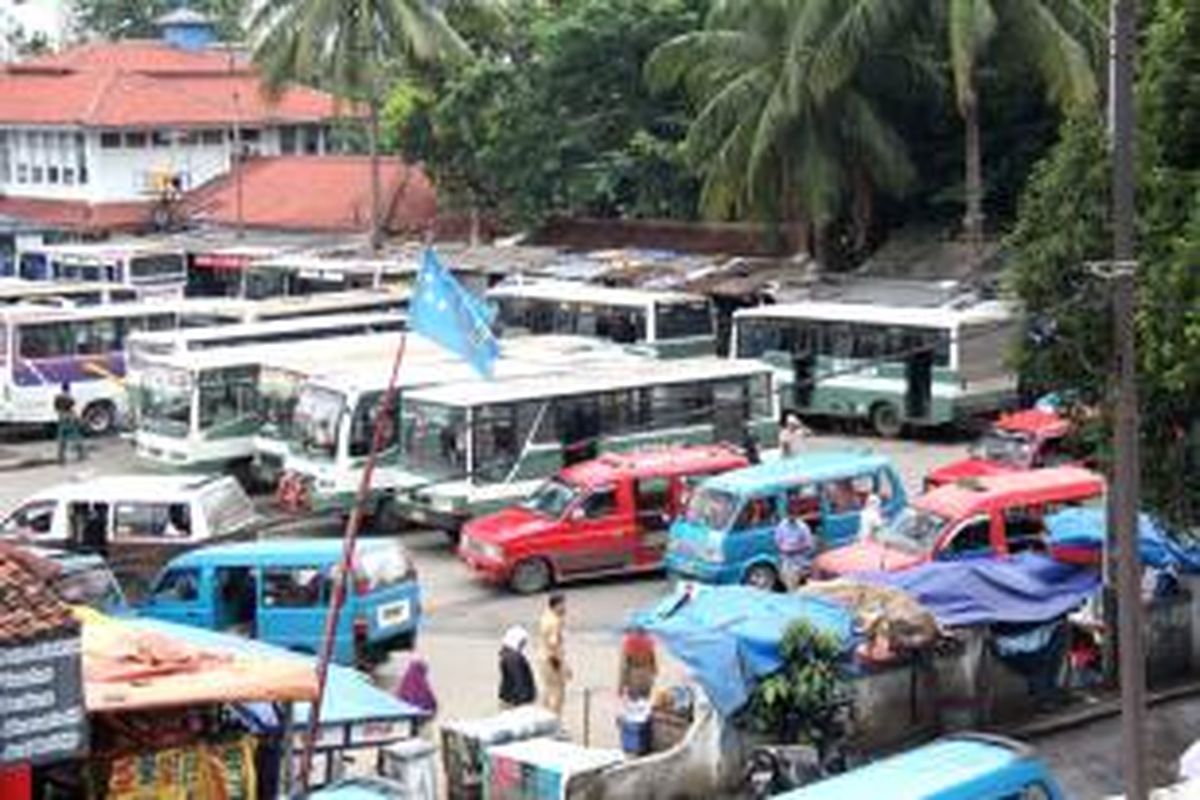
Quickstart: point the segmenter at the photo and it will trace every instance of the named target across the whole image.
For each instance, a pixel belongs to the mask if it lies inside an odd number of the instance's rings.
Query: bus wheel
[[[774,591],[778,584],[778,576],[776,570],[769,564],[760,563],[750,567],[744,575],[743,583],[750,586],[767,591]]]
[[[509,582],[510,588],[519,594],[527,595],[541,592],[548,588],[552,581],[552,575],[549,563],[545,559],[533,558],[518,562],[513,569]]]
[[[896,438],[902,433],[902,423],[899,411],[892,403],[882,402],[872,406],[870,413],[870,421],[873,429],[880,436],[886,438]]]
[[[80,417],[83,429],[90,436],[104,435],[112,432],[116,425],[116,410],[112,403],[107,401],[97,401],[86,405]]]

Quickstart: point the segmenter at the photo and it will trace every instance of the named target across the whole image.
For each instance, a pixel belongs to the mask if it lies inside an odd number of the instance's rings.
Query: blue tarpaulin
[[[911,569],[888,573],[870,573],[857,576],[861,580],[890,586],[904,591],[926,608],[945,626],[963,626],[994,623],[1034,623],[1052,620],[1075,609],[1096,592],[1101,582],[1097,570],[1061,563],[1043,555],[1024,553],[1010,558],[976,558],[928,563]]]
[[[1200,572],[1200,547],[1195,544],[1188,545],[1173,538],[1161,523],[1149,515],[1143,513],[1138,516],[1139,550],[1144,564],[1161,569],[1173,566],[1183,572],[1195,573]],[[1052,546],[1102,550],[1106,536],[1107,524],[1104,510],[1096,508],[1070,508],[1045,518]]]
[[[671,654],[686,664],[717,710],[725,715],[735,712],[745,704],[754,685],[759,679],[776,671],[782,666],[779,646],[788,625],[803,618],[817,629],[835,638],[848,652],[855,643],[853,618],[845,608],[818,597],[777,594],[740,586],[696,586],[678,590],[650,609],[634,614],[631,624],[642,627],[659,639]]]

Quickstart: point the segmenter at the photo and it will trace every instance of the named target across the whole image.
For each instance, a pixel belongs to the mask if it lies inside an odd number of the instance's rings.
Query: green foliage
[[[803,619],[789,626],[779,647],[784,666],[776,673],[760,681],[753,692],[746,712],[749,723],[756,732],[769,735],[782,743],[810,743],[823,752],[845,737],[846,708],[850,698],[849,684],[843,674],[842,655],[836,641],[815,629]]]
[[[1154,14],[1148,27],[1142,63],[1142,89],[1139,108],[1145,129],[1154,132],[1164,164],[1173,168],[1189,170],[1200,169],[1200,74],[1200,4],[1195,0],[1158,0],[1152,5]]]
[[[82,30],[113,39],[130,38],[156,38],[159,32],[154,23],[157,18],[177,7],[179,3],[174,0],[73,0],[73,10],[79,25]],[[211,16],[214,20],[220,37],[228,41],[237,41],[243,34],[243,16],[248,6],[244,0],[189,0],[189,7]]]

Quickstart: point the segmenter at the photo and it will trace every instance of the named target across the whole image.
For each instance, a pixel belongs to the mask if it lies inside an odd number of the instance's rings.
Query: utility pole
[[[1127,800],[1146,800],[1148,793],[1145,753],[1145,671],[1139,547],[1137,533],[1137,509],[1139,502],[1139,417],[1136,378],[1135,308],[1136,274],[1134,231],[1135,208],[1134,155],[1135,119],[1133,81],[1136,26],[1134,0],[1111,0],[1110,16],[1111,34],[1110,107],[1111,121],[1113,245],[1113,304],[1116,359],[1114,449],[1115,453],[1109,538],[1115,541],[1118,606],[1118,633],[1124,790]]]

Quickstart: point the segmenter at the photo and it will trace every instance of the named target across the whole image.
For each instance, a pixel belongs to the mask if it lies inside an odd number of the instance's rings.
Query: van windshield
[[[551,478],[540,486],[529,498],[522,503],[523,507],[536,513],[556,519],[560,519],[567,509],[579,494],[578,488],[557,478]]]
[[[946,518],[926,511],[908,507],[899,514],[882,534],[883,541],[887,544],[912,553],[923,554],[931,551],[939,535],[945,528],[948,522]]]
[[[239,484],[231,478],[224,478],[200,495],[200,504],[207,519],[210,535],[219,536],[234,532],[253,522],[257,516],[252,503]]]
[[[97,564],[78,569],[66,571],[53,581],[53,587],[61,599],[68,604],[86,606],[103,612],[123,605],[123,597],[113,575],[105,565]]]
[[[303,387],[300,392],[295,408],[292,429],[293,437],[305,454],[316,455],[332,458],[336,455],[337,436],[338,428],[345,405],[345,397],[339,392],[318,387]]]
[[[1034,444],[1030,435],[1024,433],[993,430],[986,434],[971,447],[972,455],[981,459],[1021,467],[1027,467],[1031,465],[1034,453]]]
[[[728,492],[700,487],[693,495],[688,503],[684,516],[687,521],[704,526],[712,530],[724,530],[731,524],[738,507],[737,497]]]

